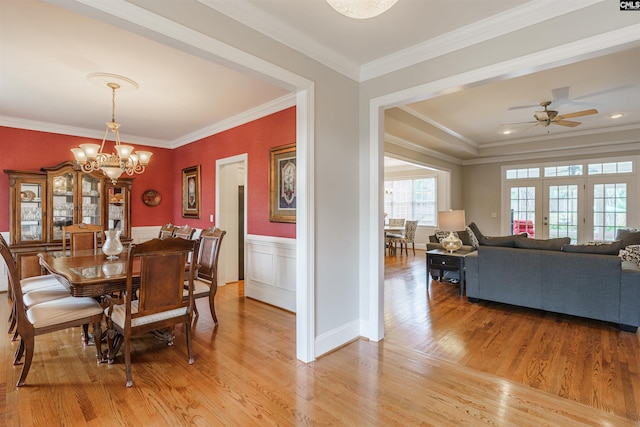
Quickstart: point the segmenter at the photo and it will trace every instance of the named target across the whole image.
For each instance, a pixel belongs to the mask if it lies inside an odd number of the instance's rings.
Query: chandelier
[[[143,173],[150,160],[153,153],[146,151],[135,151],[133,146],[121,144],[120,139],[119,130],[120,124],[115,121],[115,96],[116,90],[120,88],[120,84],[113,82],[107,82],[107,86],[112,89],[112,117],[111,122],[107,122],[105,134],[101,144],[94,144],[90,143],[80,144],[78,148],[71,149],[75,157],[76,162],[84,172],[102,171],[111,181],[115,185],[119,177],[125,172],[130,175]],[[114,134],[115,144],[111,153],[104,151],[105,147],[105,143],[110,132]],[[99,75],[100,78],[106,75]],[[132,82],[128,78],[126,81]]]
[[[327,0],[330,6],[340,13],[348,17],[358,19],[368,19],[379,15],[383,13],[393,6],[398,0]]]

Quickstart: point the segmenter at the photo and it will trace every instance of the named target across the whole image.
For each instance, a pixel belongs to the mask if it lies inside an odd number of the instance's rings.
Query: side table
[[[465,276],[465,267],[464,265],[465,257],[472,252],[466,251],[458,251],[451,253],[443,249],[434,249],[426,252],[427,275],[429,275],[430,270],[435,269],[440,271],[439,278],[441,282],[445,271],[459,271],[460,296],[464,296]],[[427,291],[429,288],[429,281],[427,281]]]

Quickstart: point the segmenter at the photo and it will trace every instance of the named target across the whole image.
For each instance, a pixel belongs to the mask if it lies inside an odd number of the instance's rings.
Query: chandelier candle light
[[[81,166],[81,169],[85,172],[90,172],[100,170],[115,184],[124,171],[129,175],[143,173],[150,160],[153,153],[146,151],[139,151],[133,152],[134,148],[133,146],[121,144],[120,139],[119,130],[120,124],[115,121],[115,91],[121,87],[120,84],[110,81],[106,84],[112,91],[112,121],[106,123],[107,128],[101,145],[88,143],[84,144],[80,144],[79,148],[72,148],[76,163]],[[96,73],[89,76],[90,80],[92,77],[103,78],[112,78],[112,80],[123,80],[137,88],[137,83],[123,77],[107,74]],[[115,141],[114,152],[110,153],[104,151],[105,145],[109,132],[113,132]]]
[[[440,242],[443,248],[452,253],[462,247],[462,241],[452,233],[455,231],[465,229],[465,210],[450,210],[448,211],[442,211],[438,212],[438,225],[439,229],[450,232],[448,236]]]

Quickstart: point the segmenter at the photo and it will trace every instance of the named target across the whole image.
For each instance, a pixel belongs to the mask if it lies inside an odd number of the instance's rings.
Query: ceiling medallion
[[[327,0],[327,3],[338,12],[348,17],[356,19],[368,19],[380,15],[392,7],[398,0]]]

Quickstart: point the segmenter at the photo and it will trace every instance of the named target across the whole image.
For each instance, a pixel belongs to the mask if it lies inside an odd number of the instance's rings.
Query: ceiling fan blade
[[[524,124],[539,123],[536,121],[527,121],[525,122],[521,122],[509,123],[501,124],[498,126],[508,126]]]
[[[596,114],[599,112],[595,109],[588,109],[590,110],[585,110],[572,113],[564,114],[557,116],[557,119],[562,120],[566,118],[570,118],[589,115]]]
[[[537,122],[531,126],[527,128],[520,132],[523,133],[528,132],[530,130],[539,125],[544,124],[541,122]]]
[[[575,127],[581,124],[581,122],[570,121],[566,120],[559,120],[557,121],[552,121],[553,124],[570,127]]]

